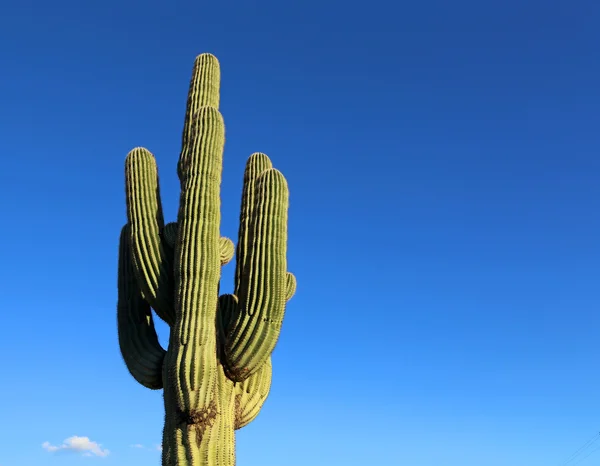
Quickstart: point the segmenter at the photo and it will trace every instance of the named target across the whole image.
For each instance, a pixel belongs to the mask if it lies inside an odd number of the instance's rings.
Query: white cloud
[[[109,450],[101,448],[101,445],[96,442],[91,441],[88,437],[72,436],[72,437],[65,439],[61,445],[56,446],[44,441],[41,447],[50,452],[66,451],[82,453],[85,456],[92,456],[105,457],[109,455]]]
[[[132,448],[142,449],[145,447],[141,444],[133,444],[129,446]]]

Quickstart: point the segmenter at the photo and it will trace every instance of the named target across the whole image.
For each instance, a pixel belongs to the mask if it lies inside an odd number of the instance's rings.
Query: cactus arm
[[[220,242],[221,265],[225,265],[231,261],[234,255],[235,251],[235,247],[231,239],[224,237],[220,237]]]
[[[121,354],[130,373],[141,385],[151,389],[158,389],[163,388],[162,370],[163,361],[166,353],[159,343],[153,323],[150,307],[142,297],[134,274],[129,243],[130,225],[125,225],[121,231],[119,249],[117,324],[118,328],[118,337]]]
[[[235,286],[234,290],[234,294],[239,295],[245,265],[246,265],[251,247],[249,236],[252,213],[255,206],[255,183],[257,179],[264,171],[273,167],[271,160],[263,153],[258,152],[251,155],[247,161],[244,173],[241,208],[240,213],[238,239],[236,254]]]
[[[253,205],[247,235],[248,247],[238,288],[239,309],[229,330],[225,344],[225,356],[228,375],[235,381],[242,381],[260,368],[272,352],[278,339],[284,315],[287,293],[286,256],[288,193],[287,182],[281,173],[271,167],[263,171],[255,181]]]
[[[272,377],[272,367],[271,358],[269,357],[259,370],[241,383],[236,384],[235,391],[235,430],[240,429],[248,424],[256,418],[268,396],[270,390]]]
[[[245,426],[255,419],[267,398],[271,384],[272,371],[271,358],[269,357],[259,370],[243,381],[235,384],[234,426],[236,430]],[[226,294],[219,297],[219,309],[217,319],[219,340],[224,343],[227,330],[233,321],[235,315],[238,311],[238,301],[236,296],[232,294]],[[225,365],[224,370],[228,369]]]
[[[131,226],[131,244],[134,268],[141,291],[148,302],[156,312],[159,317],[169,324],[174,322],[171,273],[172,265],[168,260],[159,234],[164,224],[161,203],[156,163],[154,157],[148,150],[139,147],[131,150],[126,159],[126,195],[128,220]]]
[[[287,280],[286,287],[286,301],[289,301],[294,295],[296,291],[297,287],[297,282],[296,277],[292,274],[293,273],[287,272],[286,276]]]

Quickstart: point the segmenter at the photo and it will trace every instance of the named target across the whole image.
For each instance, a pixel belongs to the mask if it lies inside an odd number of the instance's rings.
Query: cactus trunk
[[[164,225],[156,163],[152,154],[144,148],[133,149],[126,158],[126,189],[128,221],[121,233],[119,256],[119,293],[118,316],[119,342],[124,361],[133,377],[146,388],[164,389],[163,466],[231,466],[235,464],[235,430],[245,426],[257,416],[269,392],[272,373],[270,356],[278,339],[287,302],[296,290],[296,279],[286,269],[288,191],[285,177],[274,168],[266,155],[256,152],[249,159],[245,170],[238,245],[220,236],[220,187],[225,134],[223,119],[218,109],[219,101],[220,67],[214,55],[203,54],[196,59],[189,90],[180,157],[177,168],[181,189],[177,222]],[[235,251],[237,261],[234,294],[219,296],[221,267],[231,260]],[[159,346],[149,306],[171,327],[167,351]]]
[[[178,465],[204,465],[235,466],[235,401],[233,385],[227,381],[222,369],[217,377],[217,383],[211,399],[212,404],[205,409],[198,410],[192,413],[191,418],[183,419],[177,402],[178,394],[173,385],[166,385],[164,392],[165,420],[163,436],[162,464],[171,466]]]

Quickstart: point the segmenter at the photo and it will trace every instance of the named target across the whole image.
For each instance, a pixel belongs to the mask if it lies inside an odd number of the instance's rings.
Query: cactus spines
[[[162,464],[172,466],[233,466],[235,462],[235,430],[245,426],[257,416],[270,390],[272,373],[271,354],[278,339],[286,304],[296,290],[296,279],[286,268],[288,191],[287,182],[265,154],[255,153],[250,156],[245,169],[237,248],[230,239],[220,236],[220,190],[225,128],[219,109],[220,68],[217,60],[212,54],[201,54],[195,61],[189,88],[180,155],[177,168],[181,189],[177,221],[164,224],[156,163],[153,155],[144,148],[134,148],[126,158],[126,189],[128,221],[121,233],[119,256],[119,286],[118,319],[120,349],[129,371],[140,384],[153,389],[164,388],[165,415]],[[234,293],[219,296],[221,268],[236,255]],[[171,328],[167,352],[159,344],[153,324],[150,305]]]

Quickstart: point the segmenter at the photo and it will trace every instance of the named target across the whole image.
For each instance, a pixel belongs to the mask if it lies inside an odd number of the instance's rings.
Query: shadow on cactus
[[[287,271],[286,251],[287,235],[288,189],[285,178],[263,153],[251,154],[245,169],[237,248],[229,238],[220,237],[220,189],[224,143],[224,124],[219,109],[220,68],[217,59],[208,53],[196,58],[189,90],[180,157],[177,168],[181,189],[177,222],[164,224],[156,163],[153,155],[144,148],[134,148],[126,157],[126,197],[128,221],[121,231],[119,253],[118,299],[118,330],[121,353],[132,376],[146,388],[164,390],[165,416],[162,465],[230,466],[235,464],[235,430],[245,426],[256,417],[269,392],[272,373],[270,356],[279,337],[286,304],[295,292],[295,277]],[[234,294],[219,295],[221,268],[236,254]],[[154,327],[151,309],[171,327],[167,351],[160,346]]]

